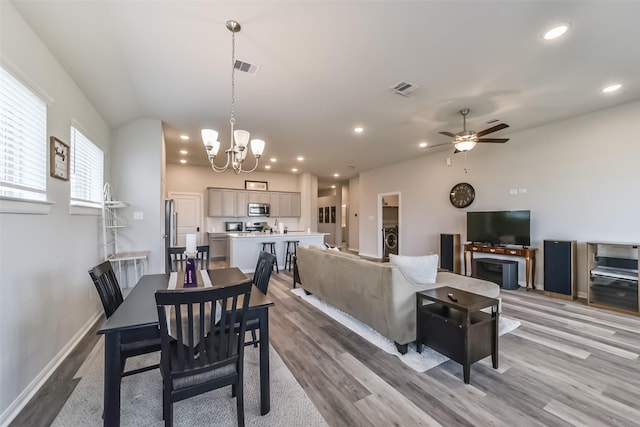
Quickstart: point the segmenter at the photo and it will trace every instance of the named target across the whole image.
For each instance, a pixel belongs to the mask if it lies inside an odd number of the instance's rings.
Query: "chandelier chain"
[[[235,122],[235,32],[232,32],[232,47],[231,70],[231,117],[230,122],[232,125],[232,134],[233,132],[233,126]]]

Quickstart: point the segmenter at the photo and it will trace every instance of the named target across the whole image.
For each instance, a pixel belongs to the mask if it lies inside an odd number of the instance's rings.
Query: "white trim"
[[[45,215],[51,213],[51,207],[56,203],[51,201],[29,200],[16,198],[4,197],[0,197],[0,213],[19,214],[38,214]]]
[[[70,205],[69,210],[70,215],[79,215],[96,216],[100,216],[102,212],[102,208],[85,206],[77,205]]]
[[[89,320],[33,380],[7,408],[0,416],[0,427],[7,427],[39,390],[86,334],[102,316],[103,311],[97,311]]]
[[[4,54],[0,54],[0,63],[6,68],[18,79],[37,95],[45,103],[47,107],[52,107],[55,102],[54,98],[52,97],[38,85],[25,73],[8,58]]]

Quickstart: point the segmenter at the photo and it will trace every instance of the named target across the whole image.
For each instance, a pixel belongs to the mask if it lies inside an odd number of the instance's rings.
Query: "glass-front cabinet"
[[[587,242],[588,292],[588,301],[589,305],[621,311],[639,315],[638,270],[639,265],[638,254],[638,243],[599,242]]]

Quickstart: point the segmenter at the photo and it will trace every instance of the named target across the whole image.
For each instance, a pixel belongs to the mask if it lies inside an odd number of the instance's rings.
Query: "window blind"
[[[33,200],[46,200],[47,147],[46,128],[46,103],[19,80],[9,73],[5,68],[0,66],[0,196],[12,197]]]
[[[102,207],[103,196],[102,194],[103,188],[104,152],[100,149],[76,128],[71,126],[71,161],[70,170],[71,204],[75,205],[95,207]]]

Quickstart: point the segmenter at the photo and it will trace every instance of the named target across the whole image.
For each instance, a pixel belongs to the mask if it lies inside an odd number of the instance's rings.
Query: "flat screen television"
[[[499,211],[477,212],[467,212],[467,240],[474,243],[484,243],[494,245],[515,245],[530,246],[530,210],[519,210],[517,211]]]

